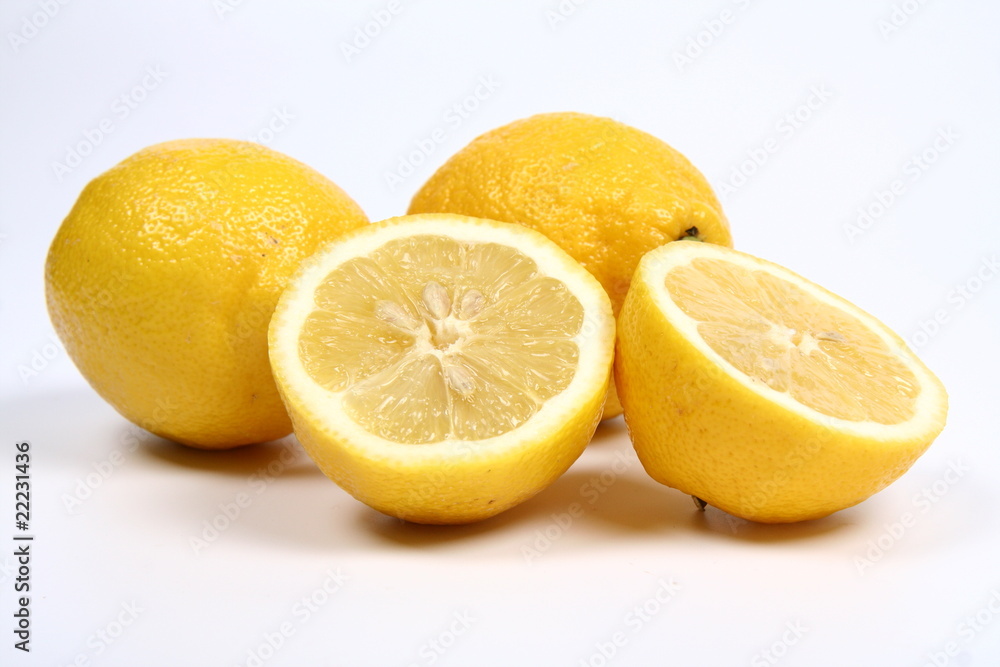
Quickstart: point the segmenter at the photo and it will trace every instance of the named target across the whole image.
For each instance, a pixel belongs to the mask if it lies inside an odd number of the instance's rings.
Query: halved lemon
[[[630,435],[643,466],[653,478],[742,518],[764,522],[787,522],[821,517],[858,503],[891,483],[912,465],[944,427],[948,400],[943,385],[892,330],[861,309],[783,267],[725,247],[695,242],[679,242],[656,249],[642,258],[620,315],[615,376]]]
[[[356,498],[385,514],[420,523],[465,523],[490,517],[533,496],[561,475],[583,451],[599,421],[610,378],[615,330],[610,301],[598,281],[545,236],[521,226],[448,214],[397,217],[347,234],[305,262],[282,296],[270,325],[270,355],[275,378],[301,444],[326,475]]]

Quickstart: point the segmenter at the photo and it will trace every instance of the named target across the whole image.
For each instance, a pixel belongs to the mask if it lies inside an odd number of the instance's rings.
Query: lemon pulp
[[[533,259],[513,247],[489,242],[462,241],[443,236],[423,235],[391,240],[366,256],[350,259],[331,271],[314,290],[315,309],[306,319],[299,336],[299,353],[304,369],[317,384],[341,396],[344,413],[360,427],[374,435],[403,444],[429,444],[449,440],[479,440],[508,433],[528,420],[551,398],[569,386],[578,364],[579,350],[575,340],[584,324],[584,307],[563,283],[542,273]]]
[[[850,313],[812,297],[796,285],[775,275],[715,259],[699,258],[668,273],[664,285],[679,308],[698,323],[697,332],[710,347],[741,372],[777,391],[787,393],[800,403],[823,414],[851,421],[872,421],[884,424],[898,424],[913,417],[919,389],[917,378],[883,339]]]

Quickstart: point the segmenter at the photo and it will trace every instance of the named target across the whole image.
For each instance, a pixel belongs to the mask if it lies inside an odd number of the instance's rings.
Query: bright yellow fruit
[[[270,316],[289,275],[320,244],[368,222],[363,212],[342,190],[311,168],[277,152],[252,143],[219,139],[192,139],[159,144],[140,151],[90,182],[57,232],[46,261],[46,289],[50,317],[71,358],[96,391],[129,420],[165,438],[201,448],[225,448],[282,437],[292,430],[274,384],[268,361],[266,334]]]
[[[788,522],[821,517],[863,501],[898,478],[923,453],[945,425],[947,398],[943,385],[891,330],[861,309],[784,268],[731,249],[687,241],[652,251],[642,259],[619,318],[615,373],[629,431],[642,464],[653,478],[744,519],[766,522]]]
[[[611,119],[576,113],[550,113],[519,120],[480,136],[445,163],[414,197],[408,213],[447,212],[524,224],[546,235],[588,269],[601,283],[610,296],[617,315],[640,257],[651,249],[689,235],[708,242],[732,246],[730,231],[721,206],[705,178],[684,156],[654,136]],[[622,412],[612,387],[604,418],[614,417]]]
[[[465,523],[490,517],[531,497],[559,477],[582,452],[598,424],[610,377],[615,324],[607,294],[587,271],[543,235],[521,226],[444,214],[400,217],[347,234],[308,260],[290,283],[277,307],[270,327],[270,354],[275,377],[301,443],[323,472],[356,498],[385,514],[420,523]]]

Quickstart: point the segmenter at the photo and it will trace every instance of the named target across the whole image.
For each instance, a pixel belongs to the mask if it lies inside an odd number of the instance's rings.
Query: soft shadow
[[[584,466],[576,465],[536,496],[492,518],[472,524],[449,526],[422,525],[387,517],[367,508],[358,512],[357,523],[383,540],[407,547],[424,548],[472,539],[486,532],[495,533],[510,530],[522,531],[543,521],[545,525],[569,514],[575,514],[574,521],[581,521],[600,530],[620,532],[662,532],[685,525],[684,497],[646,478],[636,461],[635,467],[609,481],[601,482],[600,474],[608,469],[591,463]]]
[[[570,504],[580,501],[578,476],[585,473],[575,473],[571,470],[535,496],[514,507],[495,516],[472,524],[452,525],[431,525],[419,524],[386,516],[361,504],[355,519],[359,525],[381,539],[394,544],[416,548],[425,548],[474,539],[485,533],[497,534],[506,530],[523,529],[534,518],[545,517],[566,511]]]
[[[60,464],[87,463],[118,445],[122,426],[129,424],[89,388],[13,397],[5,400],[2,405],[3,425],[22,439],[44,442],[46,451],[54,455],[54,463]]]
[[[617,441],[622,438],[628,439],[626,426],[622,416],[619,416],[599,423],[594,435],[587,448],[598,447]]]
[[[770,524],[748,521],[729,514],[717,508],[710,506],[699,512],[691,499],[691,515],[688,524],[698,532],[723,538],[758,543],[775,543],[806,540],[828,535],[851,526],[854,522],[842,512],[818,519],[782,524]]]
[[[263,443],[222,450],[207,450],[194,448],[151,435],[137,453],[172,466],[206,473],[239,477],[248,477],[256,473],[265,474],[271,466],[271,476],[279,474],[283,477],[312,474],[323,475],[302,450],[293,436]]]
[[[505,519],[505,513],[476,523],[459,525],[428,525],[414,523],[382,514],[359,503],[355,513],[356,523],[381,541],[408,548],[426,549],[474,539],[486,533],[495,534],[500,527],[509,524]]]
[[[810,539],[825,536],[851,525],[852,521],[840,513],[821,519],[791,524],[762,524],[739,519],[711,506],[700,512],[688,495],[655,482],[646,475],[627,442],[627,431],[622,417],[600,423],[588,448],[594,448],[596,456],[584,456],[550,486],[532,498],[490,519],[463,525],[424,525],[389,517],[326,485],[332,484],[302,450],[293,435],[270,442],[224,450],[199,450],[146,433],[134,455],[184,471],[241,478],[267,473],[270,465],[272,476],[283,479],[298,478],[303,482],[315,478],[316,486],[298,484],[294,495],[286,497],[270,491],[268,500],[240,521],[253,525],[270,538],[279,533],[282,539],[323,548],[345,544],[343,535],[335,539],[338,513],[353,513],[348,522],[362,529],[361,538],[409,548],[425,549],[472,542],[509,532],[522,533],[546,525],[576,506],[583,512],[577,517],[592,529],[616,535],[624,533],[661,533],[691,530],[714,537],[756,543],[769,543]],[[626,470],[602,481],[602,473],[608,474],[609,457],[617,445],[631,462]],[[306,520],[288,521],[303,504],[317,509]],[[69,396],[47,402],[47,408],[79,397]]]
[[[612,527],[620,531],[658,533],[682,527],[687,522],[687,511],[695,509],[687,504],[684,497],[646,477],[641,469],[637,471],[641,476],[622,476],[591,504],[592,494],[584,504],[590,519],[603,523],[606,528]]]

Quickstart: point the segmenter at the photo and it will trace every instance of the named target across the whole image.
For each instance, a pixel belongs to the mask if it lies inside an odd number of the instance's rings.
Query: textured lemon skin
[[[628,430],[639,458],[647,473],[659,482],[699,498],[738,517],[764,523],[783,523],[819,518],[861,502],[900,477],[927,448],[943,428],[947,404],[945,397],[936,429],[904,438],[876,440],[839,431],[832,420],[825,425],[791,412],[750,389],[715,364],[681,334],[656,305],[648,283],[641,279],[641,265],[619,316],[614,370]]]
[[[368,447],[353,440],[351,428],[311,409],[289,371],[295,351],[281,342],[289,333],[298,334],[289,324],[299,288],[297,283],[312,263],[321,261],[326,248],[304,263],[280,299],[270,325],[269,340],[274,377],[293,424],[297,439],[322,472],[356,499],[385,514],[415,523],[448,525],[470,523],[490,518],[536,495],[562,475],[586,448],[601,418],[612,370],[615,324],[610,302],[594,278],[567,256],[565,270],[581,282],[600,306],[589,314],[585,324],[601,342],[592,355],[579,360],[597,380],[577,400],[555,415],[549,415],[543,428],[520,428],[503,436],[480,441],[424,445],[409,445],[380,441],[380,446]],[[511,227],[504,223],[457,216],[416,215],[390,219],[344,235],[331,246],[348,243],[356,236],[378,233],[379,228],[416,223],[440,217],[460,221],[464,226]],[[552,246],[550,240],[531,230],[515,228],[527,242]],[[407,456],[419,450],[421,456]]]
[[[200,448],[225,448],[283,437],[292,430],[274,384],[268,361],[266,335],[271,312],[289,275],[319,244],[368,222],[363,212],[341,189],[307,166],[277,152],[252,143],[219,139],[192,139],[163,143],[142,150],[88,183],[57,233],[48,253],[45,273],[47,301],[51,320],[71,358],[94,389],[127,419],[165,438]]]
[[[616,315],[619,311],[638,261],[649,250],[682,237],[695,226],[702,241],[732,246],[729,224],[716,197],[703,175],[681,154],[656,137],[612,119],[577,113],[547,113],[516,121],[482,135],[449,159],[414,196],[408,213],[447,212],[522,224],[546,234],[597,278],[611,298]],[[605,410],[605,419],[622,413],[613,386]]]

